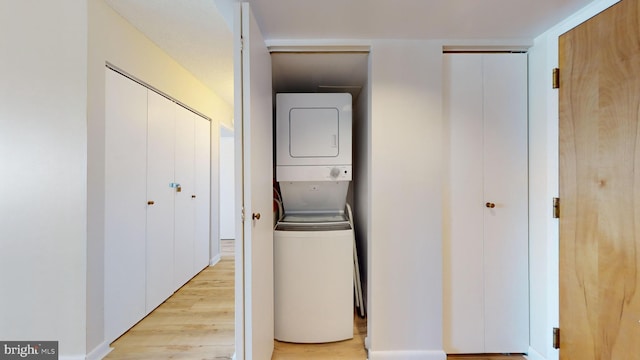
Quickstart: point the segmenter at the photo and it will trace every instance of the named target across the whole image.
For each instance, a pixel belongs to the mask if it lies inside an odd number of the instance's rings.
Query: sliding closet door
[[[146,258],[147,280],[147,312],[151,311],[171,295],[175,289],[173,280],[174,274],[174,195],[175,189],[171,186],[174,178],[174,161],[175,103],[152,91],[148,91],[148,130],[147,171],[147,254]]]
[[[147,89],[111,70],[106,69],[105,74],[105,242],[105,295],[105,335],[107,342],[113,341],[142,318],[145,314],[145,239],[146,205],[147,107]]]

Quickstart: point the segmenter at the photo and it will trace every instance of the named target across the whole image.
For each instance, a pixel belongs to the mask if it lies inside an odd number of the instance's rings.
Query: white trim
[[[593,2],[576,12],[547,31],[545,33],[559,36],[597,15],[603,11],[619,2],[621,0],[600,0]]]
[[[210,261],[209,267],[210,266],[215,266],[221,259],[221,254],[216,254]]]
[[[272,39],[264,41],[270,52],[369,52],[371,48],[371,40],[343,39]]]
[[[369,351],[369,360],[400,360],[398,359],[407,360],[446,360],[446,355],[444,351],[440,350],[426,350],[422,351]]]
[[[533,348],[529,347],[528,353],[526,356],[527,359],[532,360],[547,360],[545,357],[540,354],[535,350]]]
[[[443,39],[442,42],[444,51],[488,51],[492,50],[503,51],[526,51],[535,44],[532,39]]]
[[[236,353],[234,352],[231,358],[232,360],[236,360]]]
[[[109,343],[105,341],[92,350],[86,357],[86,360],[100,360],[107,356],[107,355],[114,349],[109,346]]]

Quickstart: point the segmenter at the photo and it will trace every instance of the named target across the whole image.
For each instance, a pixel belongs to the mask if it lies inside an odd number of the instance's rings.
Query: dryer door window
[[[290,141],[290,156],[295,158],[306,157],[336,157],[339,153],[339,112],[337,108],[291,108],[289,113]]]

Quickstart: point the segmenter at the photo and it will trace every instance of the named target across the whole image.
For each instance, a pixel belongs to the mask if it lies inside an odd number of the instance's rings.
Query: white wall
[[[617,0],[596,0],[588,6],[577,12],[535,39],[534,45],[529,51],[529,95],[530,99],[529,132],[530,154],[529,158],[530,174],[530,242],[531,334],[529,358],[536,360],[551,360],[558,359],[558,351],[552,348],[552,328],[559,326],[558,251],[558,220],[551,217],[552,199],[558,195],[558,90],[551,89],[551,70],[558,66],[558,36],[617,2]]]
[[[101,0],[86,0],[88,4],[88,119],[88,240],[87,259],[88,263],[87,316],[87,348],[89,352],[105,349],[103,327],[103,294],[104,206],[104,68],[107,61],[211,118],[211,133],[212,165],[211,218],[212,257],[218,250],[218,159],[219,123],[231,124],[233,113],[232,107],[223,101],[148,39],[116,13]],[[68,19],[67,15],[58,18]]]
[[[371,54],[371,174],[370,183],[371,199],[369,272],[369,315],[370,359],[422,359],[445,360],[445,355],[442,349],[442,145],[442,47],[440,42],[420,41],[381,40],[373,42]]]
[[[2,286],[0,298],[0,340],[58,340],[60,353],[64,355],[85,354],[86,272],[86,191],[87,141],[86,137],[87,29],[86,3],[75,0],[44,1],[34,0],[0,1],[0,79],[0,173],[2,177],[0,188],[0,282]]]
[[[222,126],[220,141],[220,239],[235,239],[235,186],[234,182],[235,168],[234,164],[235,160],[234,142],[233,131],[227,129]]]

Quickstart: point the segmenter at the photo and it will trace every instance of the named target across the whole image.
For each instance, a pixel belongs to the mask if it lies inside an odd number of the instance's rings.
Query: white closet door
[[[147,89],[111,70],[106,69],[105,76],[105,255],[105,310],[105,335],[107,342],[113,341],[143,317],[145,313],[145,236],[146,204],[147,104]]]
[[[210,121],[194,114],[195,130],[194,142],[195,156],[195,178],[194,191],[192,195],[195,203],[195,242],[194,246],[195,256],[194,260],[195,266],[195,273],[206,267],[210,261],[210,193],[211,195],[210,166],[211,150]]]
[[[450,353],[484,353],[484,279],[482,270],[484,266],[484,246],[482,236],[484,231],[483,164],[482,115],[483,107],[482,56],[464,54],[456,55],[444,54],[445,75],[445,112],[448,111],[450,135],[450,220],[450,240],[445,243],[445,250],[444,287],[444,337],[445,349]]]
[[[529,332],[528,253],[528,208],[527,113],[527,54],[484,54],[483,58],[484,66],[484,171],[485,175],[484,188],[485,202],[495,203],[495,208],[485,208],[484,214],[485,226],[484,236],[485,246],[484,256],[485,266],[485,353],[511,353],[526,352],[528,348]]]
[[[194,248],[195,226],[195,202],[190,195],[195,194],[195,184],[194,177],[195,173],[194,136],[195,127],[194,114],[181,106],[176,105],[175,158],[175,183],[180,184],[175,190],[175,219],[174,256],[174,284],[177,289],[184,284],[194,275]]]
[[[175,103],[152,91],[148,92],[148,115],[147,178],[147,202],[154,202],[147,206],[147,254],[146,259],[147,289],[147,312],[151,311],[169,297],[174,291],[173,273],[174,269],[173,263],[174,239],[174,189],[170,186],[174,178]]]
[[[445,68],[445,111],[450,127],[450,200],[449,204],[450,234],[444,245],[444,343],[447,353],[518,353],[528,351],[529,308],[528,301],[527,127],[527,65],[526,54],[446,54],[444,58]]]

